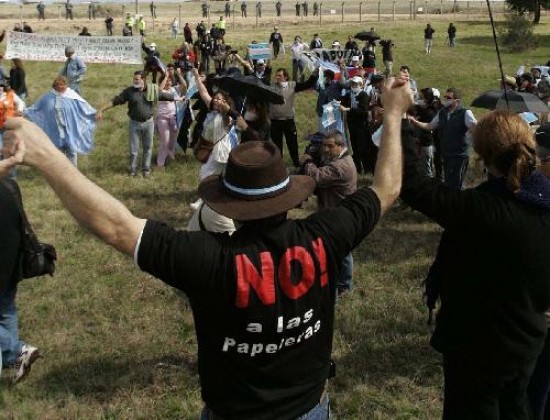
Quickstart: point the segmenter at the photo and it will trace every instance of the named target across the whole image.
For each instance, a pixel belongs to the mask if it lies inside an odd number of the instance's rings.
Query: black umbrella
[[[550,112],[550,109],[547,104],[539,99],[536,95],[525,92],[518,92],[510,90],[489,90],[476,97],[471,104],[470,106],[487,109],[507,109],[515,113],[526,112],[542,113],[543,112]]]
[[[214,79],[214,83],[221,89],[233,95],[243,96],[249,100],[260,100],[276,104],[284,104],[284,97],[276,90],[272,87],[265,84],[258,78],[254,76],[243,76],[238,74],[234,74],[229,76],[222,76]]]
[[[380,36],[373,31],[363,31],[358,33],[353,37],[355,38],[364,41],[371,41],[369,42],[375,41],[380,39]]]

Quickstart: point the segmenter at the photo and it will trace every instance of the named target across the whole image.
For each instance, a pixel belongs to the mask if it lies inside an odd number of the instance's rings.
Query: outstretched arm
[[[36,125],[22,118],[12,118],[7,120],[4,134],[5,150],[10,150],[20,142],[24,143],[24,152],[23,163],[40,171],[62,202],[79,224],[122,253],[132,256],[140,234],[147,220],[135,217],[124,205],[87,178],[59,152],[44,132]]]
[[[398,197],[401,187],[403,162],[401,140],[401,120],[403,115],[413,103],[412,93],[408,84],[408,75],[401,73],[395,78],[387,78],[382,95],[382,102],[384,107],[383,132],[375,171],[373,184],[372,188],[379,198],[381,205],[381,210],[382,214],[387,211]]]

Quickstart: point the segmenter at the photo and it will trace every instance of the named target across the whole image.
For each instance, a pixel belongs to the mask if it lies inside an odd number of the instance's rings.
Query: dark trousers
[[[349,131],[352,155],[358,174],[370,172],[374,174],[377,157],[378,149],[374,144],[367,125],[355,122],[350,122],[348,127]]]
[[[461,190],[463,185],[463,183],[468,167],[469,160],[467,156],[452,156],[443,158],[444,183],[454,189]]]
[[[277,57],[280,51],[280,45],[281,44],[273,42],[273,50],[274,58],[278,58]]]
[[[533,420],[539,420],[550,419],[550,408],[547,404],[548,398],[550,394],[550,334],[547,333],[545,343],[542,351],[538,359],[536,364],[528,386],[527,392],[532,412]]]
[[[302,82],[305,80],[304,73],[305,67],[303,62],[299,59],[293,59],[292,62],[292,80],[294,81],[298,81]]]
[[[271,120],[271,140],[278,146],[283,156],[283,135],[284,135],[286,143],[292,162],[295,167],[299,167],[298,142],[296,125],[294,119],[289,119],[287,120]]]
[[[535,362],[528,363],[518,368],[492,368],[478,361],[474,362],[468,357],[461,354],[453,356],[444,356],[444,399],[443,420],[526,420],[530,418],[530,411],[526,392],[529,378]]]

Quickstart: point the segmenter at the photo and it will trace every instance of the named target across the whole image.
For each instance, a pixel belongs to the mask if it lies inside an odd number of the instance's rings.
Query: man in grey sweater
[[[283,135],[284,135],[288,150],[294,166],[299,167],[298,139],[296,126],[294,118],[295,118],[294,98],[296,93],[316,87],[317,76],[312,74],[309,79],[304,82],[289,81],[289,76],[288,71],[284,68],[280,68],[276,70],[274,88],[283,96],[285,100],[284,104],[270,104],[271,136],[272,141],[276,144],[283,155]]]

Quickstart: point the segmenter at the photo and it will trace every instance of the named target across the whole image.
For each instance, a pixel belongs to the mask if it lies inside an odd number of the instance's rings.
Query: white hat
[[[340,46],[340,43],[338,41],[334,41],[332,44],[332,46]]]
[[[150,43],[149,47],[152,48],[156,48],[156,43],[152,42],[153,43]]]
[[[352,56],[351,60],[354,61],[359,61],[359,56]]]
[[[362,77],[358,76],[354,76],[354,77],[350,79],[350,82],[354,84],[359,84],[363,85],[364,83],[364,79]]]
[[[256,65],[265,65],[265,60],[263,59],[259,59],[256,61]]]
[[[441,97],[441,95],[440,91],[436,88],[432,88],[432,93],[434,97],[439,98]]]

